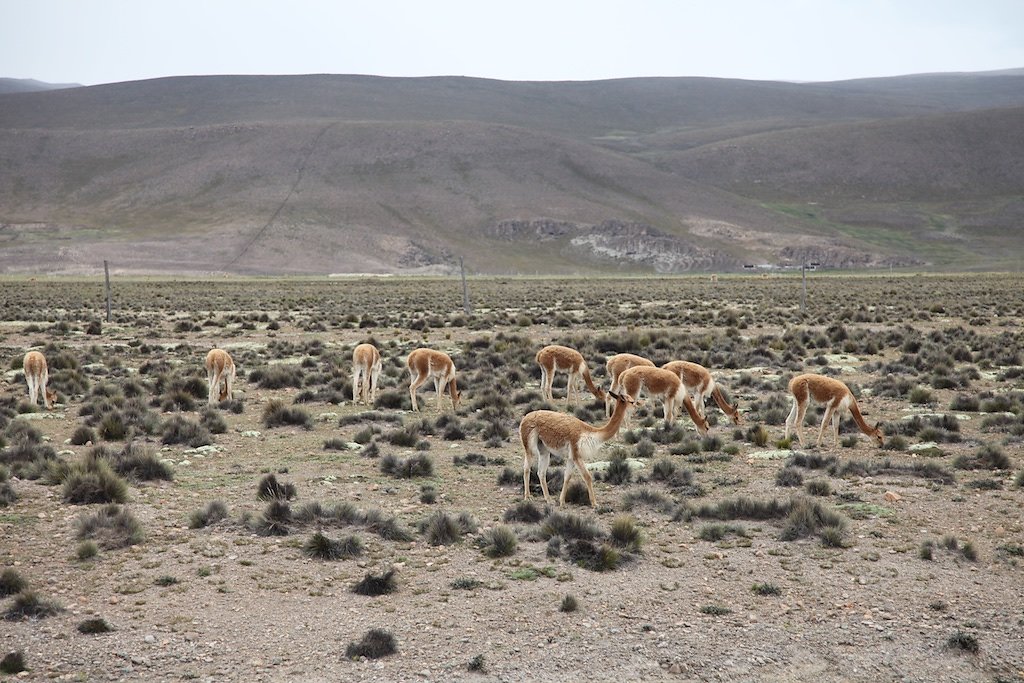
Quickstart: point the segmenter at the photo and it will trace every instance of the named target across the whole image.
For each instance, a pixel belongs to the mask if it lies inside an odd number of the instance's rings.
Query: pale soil
[[[1024,680],[1024,568],[997,550],[1007,544],[1024,545],[1023,493],[1012,481],[1022,462],[1019,442],[1004,447],[1016,468],[1009,473],[957,472],[957,483],[947,487],[909,476],[829,479],[834,491],[858,494],[868,513],[850,517],[845,549],[824,548],[817,539],[781,542],[778,523],[738,520],[751,538],[710,543],[696,536],[706,521],[677,522],[644,506],[631,511],[643,529],[644,545],[638,559],[614,571],[599,574],[546,556],[546,543],[521,540],[512,558],[489,560],[467,538],[455,546],[430,547],[418,533],[414,542],[388,542],[360,528],[324,530],[331,538],[355,532],[367,547],[362,559],[331,562],[308,559],[300,549],[311,528],[280,538],[256,536],[238,522],[241,513],[262,511],[255,486],[266,471],[298,486],[299,501],[353,502],[362,509],[380,508],[411,530],[434,509],[474,514],[482,530],[497,524],[522,495],[521,487],[496,485],[500,465],[454,467],[451,456],[475,452],[521,468],[521,449],[514,434],[500,449],[486,449],[477,437],[453,442],[430,436],[437,503],[419,503],[421,481],[383,476],[374,460],[321,448],[328,437],[350,439],[363,425],[338,428],[336,417],[362,411],[361,406],[302,404],[315,418],[315,429],[266,428],[259,422],[264,401],[295,393],[259,390],[240,379],[245,405],[242,416],[224,412],[230,430],[214,438],[218,453],[201,455],[178,445],[161,450],[174,464],[174,482],[133,486],[129,508],[145,526],[146,542],[125,550],[102,551],[94,561],[77,561],[74,522],[84,509],[60,502],[60,487],[15,480],[19,501],[0,511],[0,564],[15,567],[42,595],[57,599],[68,611],[42,620],[0,622],[3,651],[23,650],[30,671],[18,680],[405,681],[971,681]],[[709,492],[698,503],[740,495],[785,499],[800,490],[776,487],[775,476],[784,461],[749,458],[759,448],[739,441],[740,453],[727,462],[688,463],[683,456],[670,456]],[[350,661],[345,646],[373,628],[387,629],[398,641],[398,654],[375,661]],[[59,450],[87,451],[64,443],[78,422],[75,400],[35,423]],[[921,542],[947,535],[975,544],[980,559],[973,563],[942,549],[930,563],[917,557]],[[607,530],[629,488],[597,483],[600,513],[572,506]],[[367,572],[380,573],[397,566],[398,592],[370,599],[348,591]],[[283,327],[277,339],[322,338],[327,346],[347,348],[366,337],[359,329],[311,334]],[[188,516],[215,498],[228,503],[231,519],[205,529],[189,530]],[[942,466],[978,446],[980,416],[972,413],[959,444],[943,444]],[[912,459],[906,454],[877,451],[863,436],[853,449],[821,449],[842,459]],[[910,406],[898,400],[866,398],[868,420],[894,419]],[[103,616],[116,630],[106,635],[80,635],[74,627],[88,616]],[[973,655],[946,646],[957,629],[976,635],[981,650]],[[1002,490],[970,489],[962,484],[988,475],[1002,478]],[[188,334],[200,362],[216,331]],[[39,338],[7,327],[6,345],[17,348]],[[760,597],[750,589],[756,583],[774,583],[782,595]],[[265,332],[256,329],[223,345],[266,341]],[[109,327],[101,342],[122,342],[134,333]],[[457,578],[478,578],[484,587],[463,591],[451,586]],[[579,611],[563,614],[558,606],[568,593],[579,599]],[[550,569],[531,581],[512,577],[522,568]],[[533,328],[538,348],[556,333],[546,328]],[[720,418],[716,432],[729,445],[733,428]],[[433,392],[423,392],[424,415],[434,417]],[[484,655],[484,672],[466,670],[475,655]],[[732,610],[718,617],[700,611],[711,604]],[[736,389],[741,407],[759,397]],[[165,575],[181,581],[165,588],[153,582]],[[410,454],[384,442],[381,453]],[[829,478],[824,471],[808,471],[805,479]],[[947,407],[952,393],[943,391],[937,405]],[[83,337],[65,343],[91,345],[97,340]],[[727,387],[734,373],[715,373]],[[772,426],[772,439],[782,438],[782,426]],[[655,459],[669,455],[659,444]],[[3,392],[23,391],[8,383]]]

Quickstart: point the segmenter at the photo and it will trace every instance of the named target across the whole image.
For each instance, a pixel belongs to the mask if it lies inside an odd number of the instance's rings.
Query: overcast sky
[[[262,74],[353,73],[392,76],[462,75],[510,80],[586,80],[640,76],[700,76],[771,80],[817,81],[944,71],[979,71],[1024,67],[1024,0],[506,0],[31,0],[0,0],[0,77],[32,78],[48,82],[94,84],[192,74]]]

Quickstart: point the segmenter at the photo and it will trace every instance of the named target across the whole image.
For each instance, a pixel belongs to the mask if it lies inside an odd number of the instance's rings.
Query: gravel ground
[[[1012,552],[1024,545],[1023,492],[1013,481],[1022,461],[1019,443],[1005,445],[1015,469],[997,472],[957,471],[953,485],[911,475],[833,476],[822,470],[803,470],[805,480],[827,479],[833,494],[816,499],[848,518],[842,547],[825,547],[817,537],[781,542],[779,520],[734,520],[745,532],[716,541],[700,540],[707,519],[680,520],[645,505],[628,511],[642,531],[642,550],[613,571],[591,571],[549,554],[534,525],[516,524],[519,545],[512,556],[492,560],[473,543],[522,498],[521,486],[497,484],[503,465],[519,472],[522,455],[515,433],[498,448],[486,448],[476,435],[458,442],[428,435],[429,451],[414,451],[381,443],[381,451],[403,457],[425,452],[435,469],[427,478],[398,479],[381,474],[378,461],[353,450],[323,450],[328,438],[350,442],[365,423],[338,427],[338,419],[365,408],[312,401],[301,405],[313,419],[312,429],[264,427],[259,416],[269,399],[294,400],[295,389],[262,390],[243,379],[237,383],[245,408],[241,415],[222,411],[228,427],[209,450],[152,444],[174,470],[174,481],[131,485],[128,507],[145,529],[144,543],[77,560],[76,519],[99,507],[63,504],[60,487],[12,478],[17,501],[0,510],[0,565],[14,569],[41,595],[65,608],[50,618],[0,621],[1,654],[20,650],[29,669],[16,680],[389,681],[971,681],[1024,680],[1024,560]],[[241,520],[266,508],[256,496],[257,484],[268,472],[298,488],[294,508],[311,501],[380,510],[414,533],[411,541],[389,541],[361,527],[323,529],[332,539],[354,533],[364,544],[361,556],[337,561],[312,560],[301,548],[316,526],[295,527],[288,536],[258,536]],[[720,418],[715,433],[739,450],[731,457],[670,456],[662,444],[645,466],[664,456],[689,469],[706,496],[676,500],[696,505],[738,496],[786,500],[802,491],[775,485],[783,460],[748,442],[732,440],[732,427]],[[939,458],[877,450],[862,436],[854,447],[806,451],[851,460],[951,463],[983,442],[978,412],[963,421],[961,443],[944,444]],[[436,510],[470,514],[480,528],[453,545],[432,546],[416,528]],[[25,417],[70,458],[89,450],[66,442],[81,419],[75,399],[51,413]],[[622,512],[625,494],[657,485],[597,483],[598,510],[572,505],[569,510],[607,530]],[[349,659],[345,649],[374,628],[394,636],[398,653],[378,659]],[[350,587],[366,576],[394,568],[398,590],[379,597],[357,596]],[[214,499],[227,503],[229,517],[206,528],[189,529],[189,516]],[[911,408],[895,399],[865,397],[861,404],[876,417],[897,418]],[[366,338],[357,329],[334,335],[314,335],[343,350]],[[114,628],[108,634],[82,635],[76,626],[97,616]],[[976,549],[976,561],[940,545],[947,535]],[[213,335],[203,331],[188,338],[198,364]],[[5,341],[10,349],[27,347],[38,335],[19,335],[13,327]],[[458,466],[452,457],[483,453],[492,463]],[[19,396],[23,389],[8,372],[2,394]],[[939,544],[931,561],[920,559],[920,547],[930,539]],[[743,408],[760,397],[740,388],[732,393]],[[225,345],[259,345],[259,330]],[[436,487],[436,502],[420,502],[423,483]],[[435,418],[432,391],[424,391],[425,417]],[[950,643],[956,633],[977,645],[976,652]],[[996,479],[1000,488],[975,488],[971,480]],[[278,338],[302,339],[304,332],[283,328]],[[579,603],[575,612],[559,609],[569,594]],[[770,585],[778,594],[757,594],[755,584]],[[740,372],[717,373],[726,387]],[[840,376],[863,380],[856,365]],[[782,426],[768,426],[773,441],[782,437]],[[539,327],[538,345],[555,333]],[[118,332],[111,327],[105,342],[118,343]]]

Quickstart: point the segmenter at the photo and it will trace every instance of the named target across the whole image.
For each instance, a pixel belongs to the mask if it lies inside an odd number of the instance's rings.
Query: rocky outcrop
[[[658,273],[674,273],[736,266],[732,259],[720,252],[684,238],[664,232],[646,224],[617,220],[606,220],[599,224],[576,223],[542,218],[531,220],[501,220],[488,231],[490,236],[509,241],[564,241],[563,253],[574,258],[630,267],[646,267]]]

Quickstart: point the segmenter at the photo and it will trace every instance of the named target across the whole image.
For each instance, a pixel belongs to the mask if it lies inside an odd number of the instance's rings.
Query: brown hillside
[[[594,82],[533,83],[461,78],[394,79],[362,76],[186,77],[0,96],[0,271],[94,271],[107,258],[124,270],[155,271],[285,273],[434,271],[450,269],[461,254],[476,272],[680,271],[740,268],[745,262],[789,264],[812,258],[834,267],[913,266],[991,267],[1018,264],[1024,248],[1020,235],[1021,127],[1024,76],[946,74],[844,83],[803,84],[697,79],[628,79]]]

